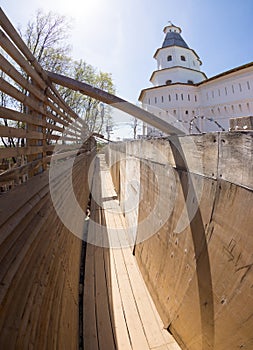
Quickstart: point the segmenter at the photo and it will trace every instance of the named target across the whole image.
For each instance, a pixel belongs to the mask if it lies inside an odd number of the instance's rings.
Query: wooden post
[[[29,113],[31,121],[31,123],[27,124],[27,129],[30,131],[36,131],[42,134],[42,138],[38,140],[32,139],[27,139],[27,145],[28,147],[41,146],[43,147],[43,152],[41,153],[37,153],[30,155],[27,156],[27,159],[28,163],[33,161],[35,160],[42,159],[42,164],[37,168],[36,169],[32,168],[28,173],[28,176],[31,177],[37,174],[42,172],[46,169],[46,165],[45,161],[43,161],[46,157],[46,131],[44,126],[39,126],[34,124],[32,124],[33,119],[37,118],[41,119],[46,117],[31,109],[29,109]],[[43,107],[43,102],[36,98],[30,91],[29,95],[31,98]],[[40,88],[39,87],[36,83],[32,82],[32,84],[36,86],[36,88]],[[46,119],[45,121],[44,125],[46,124]]]

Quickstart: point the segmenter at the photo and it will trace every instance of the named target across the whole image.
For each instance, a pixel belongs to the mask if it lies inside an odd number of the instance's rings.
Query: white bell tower
[[[157,70],[154,71],[150,79],[151,83],[155,86],[167,85],[177,83],[195,84],[207,79],[204,73],[199,70],[202,63],[195,51],[188,47],[188,46],[181,36],[182,29],[169,22],[169,25],[165,26],[164,30],[165,36],[162,47],[157,50],[154,57],[157,61]]]

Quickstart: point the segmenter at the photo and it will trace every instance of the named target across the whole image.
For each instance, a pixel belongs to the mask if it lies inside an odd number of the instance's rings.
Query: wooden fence
[[[0,349],[77,349],[80,341],[79,310],[80,287],[79,283],[82,245],[81,237],[77,237],[60,221],[51,197],[49,182],[49,170],[52,157],[60,170],[57,180],[57,190],[63,203],[66,198],[67,177],[62,168],[63,158],[73,160],[72,175],[72,182],[74,193],[83,212],[84,219],[90,192],[87,176],[92,159],[96,151],[96,144],[83,122],[64,101],[49,79],[47,74],[38,63],[4,13],[0,8],[0,39],[1,43],[0,60],[0,188],[3,193],[0,194]],[[69,210],[69,215],[74,215],[73,210]],[[57,156],[54,151],[57,144]]]
[[[46,73],[29,50],[2,10],[0,9],[0,38],[1,44],[0,59],[1,77],[0,88],[1,92],[0,111],[0,185],[3,190],[15,184],[23,182],[33,176],[46,170],[50,161],[52,152],[56,143],[62,145],[61,151],[69,151],[72,143],[82,143],[89,135],[84,123],[64,101]]]

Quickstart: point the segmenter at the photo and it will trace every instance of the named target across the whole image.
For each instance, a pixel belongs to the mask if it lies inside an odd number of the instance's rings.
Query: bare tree
[[[69,64],[70,60],[68,56],[70,52],[70,45],[67,44],[67,40],[70,32],[70,27],[69,20],[64,16],[51,12],[45,14],[42,10],[38,10],[35,19],[29,21],[25,30],[20,29],[20,32],[26,44],[43,68],[55,71],[62,71],[65,66]]]

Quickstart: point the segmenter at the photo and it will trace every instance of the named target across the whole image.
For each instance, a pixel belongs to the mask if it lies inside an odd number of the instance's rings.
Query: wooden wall
[[[1,8],[0,10],[0,41],[1,45],[0,64],[1,71],[0,84],[1,99],[0,114],[0,258],[0,349],[77,349],[79,345],[79,281],[82,240],[76,236],[65,226],[57,215],[50,191],[50,167],[53,163],[59,177],[53,179],[58,196],[58,207],[69,201],[67,180],[71,178],[75,197],[83,211],[83,221],[89,197],[88,172],[92,159],[96,152],[96,145],[82,119],[67,105],[46,73],[29,50]],[[75,218],[77,214],[69,207],[68,217]],[[66,171],[73,160],[73,167],[69,175]]]
[[[0,314],[0,349],[77,349],[79,340],[79,307],[78,303],[80,264],[82,241],[66,228],[58,217],[51,200],[48,181],[48,172],[44,172],[9,192],[2,194],[0,198],[1,207],[0,216],[0,270],[1,278],[0,299],[1,303]],[[89,197],[89,189],[87,181],[87,173],[93,152],[81,154],[76,158],[73,173],[73,185],[79,202],[85,211]]]
[[[239,133],[216,133],[199,136],[187,136],[172,140],[156,140],[129,142],[126,147],[127,157],[134,157],[140,164],[140,180],[138,230],[134,252],[144,279],[166,328],[173,334],[183,349],[193,350],[212,349],[218,350],[233,349],[252,349],[253,345],[253,274],[252,263],[253,241],[252,237],[253,217],[253,169],[252,160],[253,132]],[[196,190],[201,189],[201,196],[193,219],[178,232],[178,223],[182,221],[182,214],[186,201],[190,180]],[[167,221],[156,230],[155,224],[153,235],[148,234],[150,223],[147,218],[153,210],[161,221],[165,210],[170,210]],[[185,213],[190,215],[190,210],[197,197],[191,193]],[[118,153],[118,158],[126,159],[126,154],[121,155],[116,145],[111,145],[110,150],[111,154],[114,148]],[[117,188],[119,178],[128,178],[122,174],[115,176],[115,169],[112,173]],[[159,210],[155,207],[158,200],[162,203]],[[123,171],[126,167],[122,168],[118,166],[118,171]],[[170,171],[165,167],[171,164]]]

